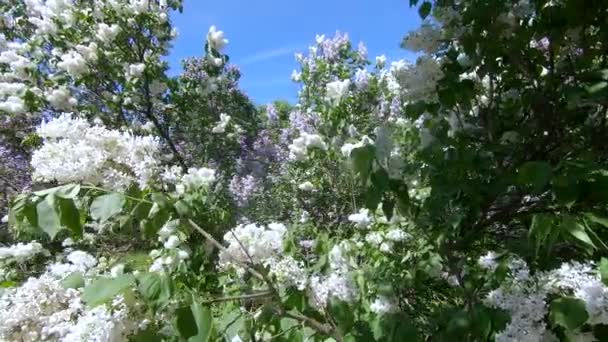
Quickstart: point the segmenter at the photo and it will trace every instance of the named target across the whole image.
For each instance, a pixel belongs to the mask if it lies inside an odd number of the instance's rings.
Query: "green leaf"
[[[159,332],[154,331],[149,328],[145,330],[141,330],[136,334],[129,339],[130,342],[160,342],[164,340],[161,337],[158,333]]]
[[[519,169],[518,180],[520,184],[528,185],[532,187],[533,191],[537,193],[541,192],[551,179],[552,175],[552,171],[551,166],[545,162],[535,161],[524,163],[524,165]]]
[[[584,226],[578,222],[577,222],[571,217],[565,217],[561,224],[561,228],[568,233],[577,240],[584,244],[588,247],[595,249],[596,247],[587,233]]]
[[[138,289],[141,295],[146,299],[150,301],[154,301],[160,296],[161,292],[161,278],[158,274],[154,273],[145,273],[138,275]]]
[[[113,216],[121,212],[123,207],[125,203],[125,198],[123,194],[117,193],[109,193],[111,194],[103,195],[98,197],[92,202],[90,210],[91,216],[92,218],[101,222],[105,222]]]
[[[547,238],[550,234],[553,227],[553,221],[551,216],[543,214],[537,214],[533,216],[529,232],[529,238],[535,242],[535,254],[538,255],[540,251],[540,249],[544,244]]]
[[[178,214],[183,217],[187,217],[190,214],[191,210],[191,209],[187,202],[186,202],[182,200],[178,200],[174,205],[175,208]]]
[[[432,7],[431,3],[427,1],[425,1],[425,2],[421,4],[418,11],[420,16],[423,20],[430,14]]]
[[[367,181],[368,176],[372,168],[372,164],[374,157],[375,152],[374,147],[370,145],[367,145],[362,147],[356,148],[351,151],[351,157],[353,164],[354,170],[360,177],[363,182]]]
[[[367,188],[365,195],[365,207],[373,211],[375,211],[377,208],[382,199],[382,193],[378,188],[371,186]]]
[[[599,271],[601,276],[602,281],[607,287],[608,285],[608,259],[602,256],[599,267]]]
[[[591,213],[584,213],[585,218],[586,217],[593,222],[601,225],[607,228],[608,228],[608,218],[598,216],[598,215]]]
[[[189,342],[207,342],[211,336],[212,324],[212,315],[209,307],[201,305],[197,302],[193,302],[190,308],[194,317],[198,329],[198,333],[194,336],[188,339]]]
[[[124,291],[135,285],[135,279],[131,274],[126,274],[115,278],[99,278],[90,283],[89,285],[84,288],[83,299],[89,306],[93,307],[105,303]]]
[[[176,326],[179,333],[181,337],[187,339],[196,335],[198,331],[197,325],[193,314],[190,307],[182,307],[177,309],[175,313],[177,318],[176,322]]]
[[[576,329],[583,325],[587,320],[589,316],[585,308],[585,303],[580,299],[569,297],[563,297],[554,300],[551,302],[549,310],[549,318],[554,325],[558,325],[570,330]]]
[[[83,274],[80,272],[73,272],[61,281],[61,285],[65,288],[68,289],[72,288],[73,289],[77,289],[83,287],[84,287],[85,283]]]
[[[38,203],[36,207],[36,211],[38,222],[38,227],[44,231],[52,240],[62,228],[59,213],[57,209],[56,200],[54,195],[50,194],[45,197],[45,199]]]
[[[388,188],[389,184],[389,176],[387,172],[382,168],[379,168],[379,169],[372,173],[371,176],[371,181],[375,188],[376,187],[378,191],[382,193],[383,192]]]
[[[56,196],[59,197],[66,199],[73,199],[77,197],[80,192],[81,188],[79,184],[68,184],[63,186],[59,187],[55,193]]]
[[[74,236],[78,237],[82,236],[83,232],[83,228],[80,219],[80,213],[72,199],[60,198],[59,197],[56,199],[59,207],[61,224],[71,230]]]
[[[331,314],[331,316],[336,322],[342,331],[350,331],[354,324],[355,319],[354,314],[354,310],[350,308],[346,302],[331,298],[329,305],[329,311]]]

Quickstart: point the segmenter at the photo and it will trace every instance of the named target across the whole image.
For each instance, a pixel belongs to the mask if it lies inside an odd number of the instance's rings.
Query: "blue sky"
[[[210,25],[215,25],[225,33],[230,42],[226,50],[232,62],[239,66],[242,72],[241,87],[256,103],[261,104],[277,99],[285,99],[294,103],[297,95],[297,85],[290,81],[291,71],[297,67],[294,57],[294,52],[305,52],[313,42],[316,34],[332,35],[336,31],[347,32],[355,45],[362,40],[368,48],[370,58],[384,53],[390,60],[413,56],[399,48],[399,43],[404,34],[418,26],[420,22],[416,8],[409,8],[409,0],[221,0],[217,1],[197,0],[184,0],[184,13],[173,15],[173,22],[180,32],[168,59],[171,66],[171,74],[179,73],[181,58],[202,55],[204,38]]]

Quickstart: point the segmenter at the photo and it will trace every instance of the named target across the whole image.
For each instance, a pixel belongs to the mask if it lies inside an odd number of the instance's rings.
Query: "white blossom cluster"
[[[43,122],[37,130],[38,135],[44,139],[44,144],[32,154],[33,178],[38,181],[56,181],[60,183],[81,182],[103,185],[113,189],[123,189],[135,182],[142,188],[147,186],[158,172],[160,144],[156,138],[147,136],[143,137],[135,136],[129,132],[124,132],[108,129],[98,124],[92,125],[83,119],[74,117],[70,114],[64,113],[59,117],[47,122]]]
[[[0,340],[13,341],[38,341],[45,340],[71,342],[90,341],[124,341],[137,327],[132,318],[132,314],[123,299],[118,295],[110,305],[103,305],[92,308],[87,307],[81,298],[82,290],[78,289],[67,289],[62,286],[61,281],[66,275],[76,270],[87,272],[96,272],[92,267],[97,263],[96,259],[86,252],[74,251],[67,258],[70,263],[62,264],[58,263],[50,265],[48,271],[37,278],[31,277],[19,287],[6,289],[0,297]]]
[[[554,336],[547,329],[545,321],[549,308],[548,295],[567,296],[572,296],[584,302],[589,317],[586,323],[591,325],[608,324],[608,288],[602,283],[601,278],[594,264],[574,262],[562,264],[560,268],[550,271],[537,273],[533,275],[524,261],[518,258],[510,258],[506,261],[511,275],[500,287],[490,292],[485,299],[486,305],[503,309],[510,313],[511,319],[504,330],[496,334],[496,341],[512,342],[519,341],[539,341]],[[481,266],[490,270],[495,270],[497,266],[496,259],[497,255],[492,252],[480,258],[479,262]],[[579,334],[581,338],[585,334]]]
[[[329,253],[329,266],[328,275],[313,275],[310,279],[310,296],[311,304],[322,311],[327,306],[329,299],[333,297],[345,302],[350,303],[356,299],[357,293],[357,287],[352,277],[352,268],[350,265],[350,259],[348,255],[350,248],[346,243],[341,243],[334,246]]]
[[[290,159],[295,160],[304,160],[310,148],[317,148],[323,150],[327,150],[327,146],[323,139],[320,135],[316,134],[309,134],[305,132],[301,132],[300,137],[293,140],[292,144],[289,145]]]
[[[348,93],[351,82],[348,78],[345,80],[340,80],[331,82],[326,85],[326,95],[328,99],[331,103],[336,104],[340,102],[344,97],[348,95]]]
[[[410,64],[403,60],[393,63],[391,67],[391,73],[396,79],[403,95],[406,99],[436,101],[436,85],[443,75],[441,68],[441,60],[428,56],[423,56],[418,58],[414,65]]]
[[[13,261],[20,263],[22,263],[33,258],[39,254],[43,254],[47,252],[39,242],[33,241],[27,243],[19,243],[6,247],[0,247],[0,261],[8,262]]]
[[[240,225],[232,229],[226,233],[223,238],[227,245],[226,250],[220,252],[219,259],[219,263],[220,267],[225,269],[234,268],[240,273],[244,272],[242,264],[263,264],[276,257],[283,252],[283,242],[287,229],[283,224],[277,223],[270,223],[267,227],[253,223],[250,224]]]
[[[158,232],[158,240],[162,243],[163,249],[155,249],[150,252],[150,257],[154,260],[149,269],[150,272],[165,272],[169,273],[173,271],[181,264],[190,258],[190,251],[186,244],[182,235],[178,230],[179,222],[178,220],[171,220],[163,225]]]
[[[387,314],[392,313],[398,310],[396,299],[387,296],[381,295],[374,299],[370,306],[370,310],[375,313],[379,315]]]
[[[423,52],[431,54],[437,52],[441,44],[442,34],[440,28],[433,24],[428,22],[423,22],[420,27],[413,31],[410,31],[403,41],[403,47],[414,52]]]

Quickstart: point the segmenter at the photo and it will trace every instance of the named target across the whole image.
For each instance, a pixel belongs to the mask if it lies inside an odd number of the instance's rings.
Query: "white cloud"
[[[254,64],[270,60],[288,55],[292,55],[299,50],[302,50],[301,46],[290,45],[267,50],[262,50],[252,54],[244,57],[238,61],[237,65],[243,66],[248,65]]]

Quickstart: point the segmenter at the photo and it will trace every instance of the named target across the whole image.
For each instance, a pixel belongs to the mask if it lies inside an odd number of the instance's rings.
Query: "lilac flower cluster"
[[[350,42],[348,35],[340,32],[336,32],[336,34],[331,38],[327,38],[323,35],[317,36],[317,55],[330,61],[335,61],[339,59],[341,53],[349,48]]]
[[[277,144],[272,138],[271,131],[267,129],[262,129],[254,139],[250,143],[247,138],[240,141],[241,147],[241,155],[237,161],[236,168],[236,174],[231,180],[229,187],[233,197],[239,207],[246,207],[250,199],[263,188],[265,181],[270,178],[272,181],[275,170],[271,167],[284,164],[287,161],[289,153],[285,144],[281,143]]]

